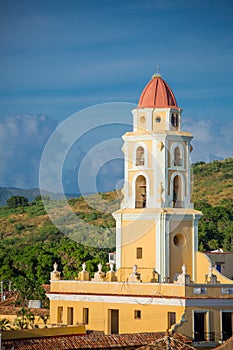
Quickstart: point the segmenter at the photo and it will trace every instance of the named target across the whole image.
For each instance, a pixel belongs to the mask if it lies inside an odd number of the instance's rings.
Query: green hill
[[[233,158],[229,158],[222,161],[214,161],[210,163],[206,164],[202,162],[197,163],[193,165],[193,202],[204,201],[209,203],[214,206],[224,203],[224,201],[233,200]]]
[[[81,268],[82,261],[86,262],[88,271],[95,272],[100,261],[104,267],[108,259],[108,252],[114,249],[115,227],[115,222],[111,214],[119,206],[121,199],[117,191],[112,192],[71,199],[68,201],[73,211],[80,220],[78,228],[72,224],[63,209],[64,203],[60,201],[50,200],[47,204],[55,216],[58,204],[60,209],[59,218],[61,224],[69,224],[71,236],[75,233],[77,239],[81,242],[79,235],[85,233],[85,223],[88,223],[91,229],[88,233],[88,240],[84,240],[86,245],[79,244],[63,235],[51,222],[44,209],[43,202],[39,200],[27,206],[14,208],[0,207],[0,280],[12,280],[14,285],[21,292],[19,302],[22,306],[29,299],[43,298],[43,291],[40,286],[49,281],[49,274],[55,261],[56,261],[65,278],[75,278]],[[203,251],[222,247],[225,251],[233,251],[233,159],[227,159],[223,161],[215,161],[209,164],[197,163],[193,165],[193,174],[194,182],[193,199],[196,209],[202,210],[203,216],[199,224],[199,249]],[[101,249],[99,243],[104,238],[108,243],[109,249]],[[96,234],[101,229],[100,235]],[[108,205],[108,212],[105,211]]]

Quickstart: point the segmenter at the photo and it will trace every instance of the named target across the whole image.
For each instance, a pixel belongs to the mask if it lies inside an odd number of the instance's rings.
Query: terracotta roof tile
[[[160,75],[154,75],[151,80],[146,86],[143,91],[140,97],[138,104],[138,108],[146,108],[144,107],[151,108],[169,108],[173,107],[174,108],[178,108],[176,100],[173,92],[167,83],[162,79]]]
[[[0,315],[16,315],[18,311],[19,311],[23,308],[22,307],[8,306],[0,306]],[[36,308],[30,308],[30,310],[33,314],[35,316],[49,315],[49,311],[48,309]]]
[[[16,350],[53,350],[57,349],[61,350],[90,349],[113,349],[120,348],[133,347],[137,348],[143,346],[148,346],[148,344],[152,343],[159,339],[163,339],[166,334],[158,332],[156,333],[144,333],[134,334],[112,335],[88,335],[82,336],[78,335],[49,337],[44,338],[40,338],[3,341],[4,350],[10,350],[12,346]],[[182,341],[183,343],[190,344],[191,340],[184,336],[180,334],[176,333],[174,337],[179,345]],[[179,350],[190,350],[190,347],[186,346],[173,348]]]

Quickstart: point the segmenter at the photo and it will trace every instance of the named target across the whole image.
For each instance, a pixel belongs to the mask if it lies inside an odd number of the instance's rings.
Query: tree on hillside
[[[37,203],[43,201],[49,202],[50,201],[50,197],[47,195],[40,195],[36,197],[35,198],[35,202]]]
[[[230,201],[227,202],[228,206],[211,206],[208,202],[196,202],[195,208],[202,211],[203,215],[199,222],[199,251],[208,251],[217,249],[222,248],[226,251],[232,251],[233,247],[233,214],[232,205],[230,205]]]
[[[15,208],[21,206],[27,206],[28,204],[28,199],[26,197],[22,196],[14,196],[10,197],[7,201],[7,205],[12,208]]]

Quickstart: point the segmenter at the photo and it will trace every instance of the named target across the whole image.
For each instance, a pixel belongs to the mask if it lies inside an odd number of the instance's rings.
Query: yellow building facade
[[[116,333],[152,332],[169,330],[176,330],[192,338],[196,342],[216,344],[232,335],[233,303],[233,281],[216,270],[207,256],[198,252],[198,222],[202,214],[194,209],[191,199],[191,171],[190,156],[192,135],[181,130],[181,110],[178,106],[172,90],[159,74],[155,74],[142,92],[138,105],[133,111],[133,131],[123,135],[125,162],[125,184],[123,190],[124,198],[118,211],[112,214],[116,221],[116,272],[111,263],[109,272],[105,275],[100,264],[92,281],[84,263],[78,279],[73,281],[61,280],[56,268],[51,274],[51,287],[48,296],[50,300],[50,323],[55,324],[85,324],[87,329],[107,334]]]

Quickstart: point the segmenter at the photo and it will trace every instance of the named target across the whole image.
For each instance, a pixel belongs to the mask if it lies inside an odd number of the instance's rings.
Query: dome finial
[[[152,78],[156,78],[161,77],[161,74],[159,73],[160,69],[159,65],[157,63],[156,68],[156,72],[152,77]]]

